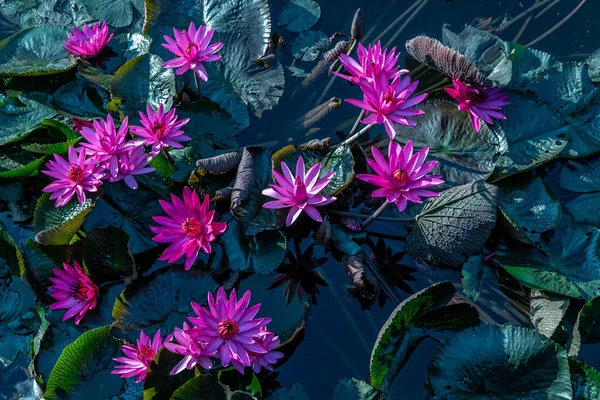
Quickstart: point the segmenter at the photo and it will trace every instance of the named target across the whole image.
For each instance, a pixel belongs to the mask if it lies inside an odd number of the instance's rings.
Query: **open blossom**
[[[346,99],[347,102],[365,110],[370,114],[360,122],[367,124],[384,124],[385,129],[391,139],[395,138],[396,132],[393,123],[409,126],[413,126],[417,123],[410,118],[415,116],[424,115],[423,111],[410,108],[426,99],[427,95],[426,93],[411,97],[418,85],[418,81],[411,82],[410,76],[401,77],[399,74],[390,82],[388,78],[382,74],[379,80],[370,82],[362,77],[360,81],[360,87],[363,92],[364,96],[363,100],[351,99]]]
[[[137,189],[138,185],[135,179],[135,175],[145,174],[154,171],[155,169],[147,166],[150,161],[150,159],[141,146],[132,148],[127,151],[118,155],[118,172],[116,177],[110,177],[110,181],[113,182],[123,179],[126,184],[132,189]]]
[[[46,165],[48,169],[41,172],[55,179],[55,181],[45,187],[42,191],[52,193],[50,200],[56,199],[55,207],[66,205],[70,201],[74,194],[76,194],[80,203],[85,203],[86,199],[86,192],[97,192],[97,188],[102,184],[101,180],[104,176],[102,168],[93,165],[89,165],[86,161],[86,151],[83,149],[75,149],[71,146],[68,151],[68,162],[58,154],[54,154],[54,160],[49,161]]]
[[[119,170],[119,155],[127,151],[133,145],[126,142],[126,136],[128,132],[128,117],[125,117],[117,132],[112,116],[108,114],[106,121],[102,120],[97,120],[93,121],[93,128],[83,127],[81,133],[82,137],[88,142],[82,142],[81,146],[86,149],[88,155],[90,155],[90,163],[102,163],[109,171],[112,177],[117,177]]]
[[[101,26],[97,23],[90,27],[86,24],[83,28],[83,31],[73,27],[73,34],[67,34],[69,40],[64,42],[65,49],[75,55],[85,58],[92,58],[98,55],[104,47],[112,38],[113,34],[109,34],[109,29],[105,21]]]
[[[75,316],[75,324],[79,324],[87,311],[96,307],[99,289],[86,274],[82,267],[74,260],[72,267],[64,262],[63,267],[65,269],[55,268],[52,270],[55,276],[48,279],[54,284],[48,288],[51,293],[51,297],[57,301],[50,305],[50,309],[55,310],[66,309],[68,310],[63,317],[63,321]]]
[[[271,320],[270,318],[254,318],[260,309],[260,303],[248,308],[250,302],[251,294],[249,290],[245,292],[241,299],[237,300],[235,289],[231,293],[228,300],[224,288],[220,287],[218,291],[216,302],[211,292],[208,296],[209,311],[196,303],[192,303],[192,308],[198,317],[187,318],[195,326],[191,331],[196,340],[207,343],[206,352],[216,351],[222,365],[226,367],[231,363],[243,374],[243,366],[250,366],[252,362],[250,355],[264,354],[268,352],[259,342],[257,338],[261,332],[261,328],[266,326]]]
[[[377,81],[382,74],[392,79],[402,74],[410,72],[405,69],[399,70],[396,64],[401,53],[395,54],[396,49],[395,47],[388,53],[387,49],[382,50],[380,41],[376,44],[370,44],[367,49],[359,42],[357,51],[358,57],[358,62],[346,54],[340,54],[339,59],[345,69],[350,75],[334,72],[334,74],[359,86],[361,78],[365,79],[370,82]]]
[[[182,74],[191,69],[194,73],[204,81],[208,81],[208,75],[203,63],[208,62],[212,62],[220,60],[221,56],[216,53],[223,47],[223,43],[219,42],[209,44],[215,31],[203,25],[199,26],[197,30],[193,22],[191,22],[187,31],[183,30],[180,31],[174,28],[173,29],[175,39],[165,35],[164,38],[167,44],[162,44],[162,46],[177,56],[175,59],[166,62],[162,68],[177,68],[176,73],[178,75]]]
[[[334,171],[329,172],[319,179],[322,164],[318,163],[312,167],[305,173],[305,165],[301,155],[297,160],[295,176],[293,175],[285,162],[281,163],[282,174],[274,170],[272,171],[275,180],[278,184],[271,184],[269,188],[263,190],[262,194],[277,199],[274,201],[266,202],[263,207],[269,209],[277,209],[290,207],[286,221],[286,225],[290,227],[303,211],[311,218],[316,221],[321,222],[322,218],[320,214],[315,207],[330,204],[336,200],[336,196],[326,196],[318,195],[329,183],[334,175]]]
[[[258,337],[256,339],[259,344],[268,352],[264,353],[251,353],[251,360],[254,372],[259,373],[262,367],[270,371],[273,371],[272,365],[276,364],[279,359],[283,358],[284,354],[275,350],[280,344],[280,339],[271,332],[268,331],[263,327],[259,333]]]
[[[172,203],[160,199],[161,206],[168,216],[156,216],[152,219],[161,226],[151,226],[150,228],[156,235],[153,240],[159,243],[171,243],[167,249],[161,254],[160,260],[167,260],[172,263],[186,255],[185,270],[190,269],[201,250],[207,253],[211,253],[212,249],[210,242],[216,241],[216,236],[224,233],[227,227],[226,223],[214,221],[215,211],[209,210],[210,202],[209,195],[205,196],[204,203],[200,201],[197,193],[186,186],[183,191],[183,201],[175,195],[171,194]]]
[[[216,350],[209,353],[206,350],[206,346],[189,334],[190,328],[188,324],[184,322],[183,329],[175,328],[173,335],[177,342],[178,343],[168,342],[165,343],[165,347],[171,352],[182,355],[184,356],[180,362],[174,367],[170,373],[170,375],[175,375],[186,369],[191,370],[198,364],[204,368],[208,369],[212,368],[212,362],[209,356],[213,356],[216,352]]]
[[[137,376],[136,384],[145,380],[150,364],[153,360],[158,352],[163,346],[163,344],[160,330],[158,330],[155,335],[152,341],[142,330],[140,336],[137,341],[137,345],[125,344],[121,346],[121,350],[125,353],[126,357],[113,358],[113,360],[119,363],[111,373],[120,375],[123,379]]]
[[[505,120],[507,118],[498,111],[504,106],[510,104],[507,100],[509,96],[502,92],[502,88],[488,88],[468,86],[455,78],[453,82],[454,89],[450,88],[445,89],[447,93],[455,99],[459,103],[458,109],[464,112],[468,112],[472,124],[476,132],[480,132],[482,120],[489,124],[493,124],[492,118]]]
[[[367,159],[368,164],[376,174],[358,174],[356,178],[380,187],[372,193],[372,197],[385,197],[389,203],[395,203],[399,211],[404,211],[408,201],[421,203],[420,197],[438,197],[438,193],[425,189],[443,183],[442,177],[438,175],[426,175],[437,165],[436,161],[424,163],[428,153],[428,147],[424,148],[413,155],[413,143],[409,140],[403,149],[398,142],[390,141],[388,149],[388,161],[384,158],[377,148],[372,147],[373,160]]]
[[[192,139],[185,135],[181,128],[189,122],[189,117],[178,121],[175,109],[172,109],[165,114],[163,104],[160,104],[156,113],[148,103],[146,113],[139,112],[142,126],[131,126],[130,129],[132,133],[142,138],[141,142],[146,145],[152,146],[152,157],[156,156],[162,148],[168,148],[169,146],[179,149],[183,148],[180,142],[188,141]]]

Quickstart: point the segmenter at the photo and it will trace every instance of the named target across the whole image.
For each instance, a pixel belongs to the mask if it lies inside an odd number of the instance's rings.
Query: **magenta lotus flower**
[[[367,49],[359,42],[357,51],[358,57],[358,62],[346,54],[340,54],[339,59],[345,69],[350,75],[334,72],[334,74],[359,86],[361,79],[365,79],[370,82],[378,81],[381,75],[386,76],[392,79],[402,74],[410,72],[406,69],[398,70],[396,64],[401,53],[395,54],[396,49],[395,47],[388,53],[387,49],[382,50],[380,41],[376,45],[371,44]]]
[[[137,345],[125,344],[120,347],[127,357],[123,357],[113,358],[113,360],[119,363],[111,373],[120,375],[124,379],[137,376],[136,384],[145,380],[150,364],[153,360],[158,352],[163,346],[163,344],[160,330],[158,330],[152,340],[141,330],[140,337],[137,341]]]
[[[317,163],[305,174],[305,165],[301,156],[297,159],[296,174],[294,177],[285,162],[280,163],[283,175],[275,170],[271,171],[277,184],[271,184],[269,188],[263,190],[262,194],[277,199],[274,201],[266,202],[263,207],[269,209],[277,209],[290,207],[286,221],[286,226],[291,226],[304,210],[310,218],[321,223],[322,217],[315,207],[330,204],[336,200],[336,196],[324,196],[318,195],[329,183],[334,175],[334,171],[329,172],[319,179],[321,168],[321,164]]]
[[[93,121],[88,121],[74,118],[72,121],[74,128],[75,131],[81,133],[84,127],[92,128],[93,126]]]
[[[268,331],[263,327],[255,340],[268,352],[264,353],[251,353],[251,360],[254,372],[259,373],[262,367],[270,371],[274,371],[272,365],[276,364],[279,359],[283,358],[284,354],[275,350],[280,344],[280,339],[271,332]]]
[[[190,328],[188,324],[184,322],[183,329],[175,328],[173,336],[177,341],[179,343],[166,342],[165,347],[171,352],[182,355],[185,357],[171,370],[170,375],[175,375],[186,369],[191,370],[197,365],[199,365],[207,369],[212,368],[212,362],[210,356],[215,355],[216,350],[210,353],[206,352],[206,346],[202,343],[196,340],[193,336],[189,334]]]
[[[63,206],[69,202],[75,193],[82,204],[86,202],[86,192],[97,192],[98,188],[102,183],[103,173],[103,168],[88,164],[86,160],[86,151],[83,149],[76,149],[70,146],[68,152],[68,162],[57,154],[54,154],[54,160],[49,161],[46,165],[48,169],[41,172],[55,179],[55,181],[45,187],[42,191],[52,193],[50,200],[56,200],[55,207]]]
[[[418,81],[411,82],[410,76],[402,77],[398,75],[390,82],[388,78],[382,73],[379,80],[371,82],[361,77],[360,87],[363,92],[364,96],[363,100],[351,99],[346,99],[347,102],[365,110],[371,114],[361,121],[364,124],[384,124],[385,129],[391,139],[395,138],[396,132],[393,123],[409,126],[413,126],[417,123],[410,118],[415,116],[424,115],[423,111],[410,108],[426,99],[427,93],[411,97],[418,85]]]
[[[90,157],[90,163],[102,163],[109,171],[112,177],[116,178],[119,171],[119,156],[131,148],[134,144],[126,142],[126,136],[128,132],[128,117],[125,117],[117,132],[112,116],[108,113],[106,121],[102,120],[97,120],[93,121],[93,128],[83,127],[81,135],[87,142],[81,143],[81,146],[86,149],[87,153]]]
[[[65,269],[55,268],[52,270],[55,276],[48,279],[54,284],[48,288],[51,294],[51,297],[57,301],[49,306],[51,310],[68,309],[63,318],[63,321],[75,316],[75,324],[78,325],[88,310],[95,308],[99,294],[99,289],[86,274],[82,267],[74,260],[72,267],[64,262],[63,267]]]
[[[505,116],[498,112],[504,106],[510,104],[507,100],[509,96],[502,92],[502,88],[488,88],[467,86],[467,85],[458,80],[454,79],[453,82],[454,89],[450,88],[444,90],[459,103],[458,108],[460,111],[467,112],[475,131],[479,132],[481,128],[481,120],[489,124],[493,124],[492,118],[506,120]]]
[[[170,146],[177,149],[183,148],[180,142],[188,141],[192,139],[185,135],[181,128],[189,122],[189,118],[183,119],[178,121],[175,109],[174,108],[165,114],[163,104],[159,105],[158,111],[155,112],[148,103],[146,113],[139,112],[142,126],[131,126],[130,131],[143,139],[140,141],[144,144],[152,147],[151,155],[154,157],[160,152],[161,148],[167,148]]]
[[[208,81],[208,75],[203,63],[208,62],[212,62],[220,60],[221,56],[216,53],[223,47],[223,43],[217,42],[209,45],[215,31],[201,24],[196,31],[195,24],[191,22],[187,31],[185,30],[179,31],[173,27],[173,30],[175,39],[165,35],[164,38],[168,44],[162,44],[162,46],[177,56],[175,59],[166,62],[162,68],[177,68],[176,73],[178,75],[182,74],[191,69],[194,73],[204,81]]]
[[[199,341],[207,343],[206,351],[216,351],[223,366],[227,366],[233,361],[233,365],[243,374],[243,366],[251,366],[250,354],[264,354],[268,351],[257,341],[262,327],[266,326],[271,320],[270,318],[260,318],[254,319],[260,308],[260,303],[248,308],[250,302],[251,294],[249,290],[245,292],[241,299],[237,301],[235,289],[233,289],[228,300],[224,288],[220,287],[218,291],[216,302],[211,292],[208,296],[208,303],[210,311],[193,302],[192,307],[197,316],[187,318],[194,326],[190,333]]]
[[[385,197],[389,203],[395,203],[399,211],[405,211],[408,201],[421,203],[420,197],[438,197],[438,193],[425,189],[443,183],[442,177],[438,175],[427,175],[436,165],[438,161],[433,161],[423,164],[428,154],[427,146],[413,155],[413,146],[412,141],[408,141],[403,150],[398,142],[390,141],[388,149],[388,161],[384,158],[377,148],[372,147],[373,160],[367,159],[368,164],[372,168],[376,175],[364,174],[358,174],[357,178],[381,188],[372,193],[372,197]]]
[[[73,27],[73,34],[67,34],[69,40],[64,42],[65,49],[71,53],[84,58],[92,58],[98,55],[109,41],[113,38],[113,34],[109,34],[109,30],[105,21],[100,27],[98,23],[95,23],[91,28],[87,24],[83,26],[83,31]]]
[[[186,187],[183,191],[183,201],[171,193],[172,203],[160,199],[161,206],[168,216],[156,216],[152,219],[162,226],[151,226],[150,228],[156,235],[153,240],[159,243],[172,243],[161,255],[160,260],[167,260],[172,263],[186,255],[185,270],[190,269],[201,250],[208,254],[212,252],[211,242],[216,241],[216,236],[224,233],[227,227],[226,223],[213,221],[215,214],[214,210],[209,210],[210,203],[209,196],[205,196],[204,202],[200,202],[197,193]]]
[[[122,179],[131,189],[137,189],[138,185],[135,179],[135,175],[139,175],[148,173],[154,171],[155,169],[147,166],[150,161],[150,157],[146,154],[141,146],[140,147],[132,148],[118,156],[118,172],[116,177],[110,177],[110,182],[115,182]]]

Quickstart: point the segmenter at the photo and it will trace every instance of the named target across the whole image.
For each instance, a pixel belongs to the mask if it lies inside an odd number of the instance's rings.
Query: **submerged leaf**
[[[308,62],[316,60],[320,53],[328,48],[330,44],[329,39],[324,33],[320,31],[309,30],[300,33],[292,43],[291,48],[294,57],[299,60]]]
[[[137,9],[142,15],[144,11],[143,0],[121,0],[117,1],[107,0],[79,0],[96,20],[105,21],[109,25],[116,28],[130,26],[133,21],[134,10]]]
[[[24,138],[41,125],[43,121],[56,115],[56,111],[32,98],[28,98],[22,95],[15,97],[6,97],[0,94],[0,145],[2,145],[18,141]]]
[[[201,374],[196,376],[188,381],[174,392],[170,400],[228,400],[229,397],[225,388],[212,376],[208,374]]]
[[[279,17],[279,25],[284,27],[291,32],[301,32],[313,26],[318,20],[321,14],[321,9],[319,5],[312,0],[290,0],[284,7]]]

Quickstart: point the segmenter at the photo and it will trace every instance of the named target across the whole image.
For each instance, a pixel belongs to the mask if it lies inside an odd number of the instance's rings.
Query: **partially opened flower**
[[[171,193],[172,204],[164,200],[160,200],[161,207],[169,216],[156,216],[152,219],[161,226],[151,226],[150,228],[156,235],[153,240],[159,243],[171,243],[167,249],[161,254],[160,260],[167,260],[172,263],[186,255],[185,270],[191,268],[201,250],[208,254],[212,252],[211,242],[216,241],[216,236],[224,233],[227,227],[226,223],[214,221],[215,211],[209,210],[210,200],[207,194],[204,199],[204,203],[200,201],[197,193],[186,186],[183,191],[183,201]]]
[[[509,96],[502,92],[502,88],[488,88],[469,86],[454,78],[453,83],[454,89],[450,88],[444,90],[459,103],[458,109],[464,112],[468,112],[472,124],[476,132],[481,131],[481,120],[489,124],[493,124],[492,118],[506,120],[505,116],[498,111],[504,106],[510,104],[507,100]]]
[[[277,199],[274,201],[266,202],[262,207],[270,209],[290,208],[286,221],[287,226],[291,226],[303,211],[311,218],[316,221],[322,222],[322,217],[315,207],[330,204],[336,200],[336,196],[323,196],[318,194],[328,185],[334,175],[334,171],[329,172],[319,179],[321,168],[321,164],[317,163],[306,172],[304,162],[301,156],[297,160],[295,177],[291,172],[285,161],[281,163],[282,174],[274,170],[272,171],[275,180],[278,184],[271,184],[269,188],[263,190],[262,194]]]
[[[118,172],[116,177],[110,177],[110,181],[113,182],[123,179],[126,184],[132,189],[137,189],[138,185],[135,179],[135,175],[145,174],[154,171],[155,169],[147,166],[150,161],[149,156],[145,153],[143,147],[138,147],[132,148],[118,156]]]
[[[358,62],[346,54],[340,54],[339,59],[345,69],[350,75],[335,72],[333,73],[359,86],[361,78],[365,79],[370,82],[378,80],[382,74],[392,79],[399,75],[410,72],[405,69],[399,70],[396,64],[401,53],[395,54],[396,48],[394,47],[390,52],[386,49],[382,50],[380,41],[375,44],[370,44],[367,49],[359,42],[357,51],[358,57]]]
[[[220,287],[218,291],[216,302],[211,292],[208,296],[209,311],[196,303],[192,303],[192,308],[197,316],[188,318],[195,328],[190,332],[197,340],[207,343],[206,351],[216,351],[222,365],[226,367],[235,359],[234,366],[243,374],[243,366],[251,366],[250,354],[264,354],[268,352],[257,340],[261,327],[265,327],[271,320],[270,318],[254,318],[260,308],[260,303],[249,308],[251,294],[249,290],[245,292],[241,299],[237,300],[235,289],[231,293],[228,300],[224,288]]]
[[[57,301],[50,305],[51,310],[59,310],[64,309],[68,310],[63,317],[63,321],[75,316],[75,324],[79,324],[87,311],[96,307],[99,293],[99,289],[86,274],[82,267],[74,260],[72,267],[64,262],[63,269],[55,268],[52,270],[55,276],[48,279],[54,284],[48,288],[51,293],[51,297]]]
[[[88,164],[86,161],[86,151],[83,149],[76,149],[70,146],[68,152],[68,161],[64,159],[58,154],[54,154],[54,160],[49,161],[46,165],[48,169],[41,172],[55,179],[52,183],[43,188],[43,192],[53,193],[50,197],[51,200],[56,199],[55,207],[66,205],[70,201],[74,194],[77,194],[78,201],[83,204],[86,200],[86,192],[97,192],[97,188],[102,184],[101,180],[104,176],[103,172],[103,168]]]
[[[146,114],[139,112],[141,122],[142,126],[131,126],[130,129],[132,133],[142,138],[141,143],[152,147],[151,157],[157,156],[161,149],[171,147],[179,149],[183,148],[180,142],[188,141],[192,139],[185,135],[181,128],[189,122],[189,117],[178,121],[175,109],[172,109],[165,114],[163,104],[160,104],[158,110],[154,111],[152,107],[148,104],[146,110]]]
[[[128,132],[128,117],[125,117],[117,132],[112,116],[108,113],[106,121],[102,120],[97,120],[93,121],[93,128],[83,127],[81,133],[82,137],[88,142],[81,143],[81,146],[86,149],[88,155],[90,155],[90,162],[97,163],[103,163],[113,177],[117,177],[119,170],[119,155],[127,151],[133,145],[126,142],[126,136]]]
[[[104,47],[112,38],[113,34],[109,34],[109,29],[105,21],[101,26],[97,23],[90,27],[86,24],[81,31],[77,27],[73,28],[73,34],[67,34],[69,40],[64,42],[64,46],[66,50],[74,54],[83,58],[92,58],[98,55]]]
[[[197,365],[199,365],[207,369],[212,368],[212,362],[209,357],[214,355],[216,351],[209,353],[206,350],[206,346],[189,334],[190,328],[188,324],[184,322],[183,329],[175,328],[173,335],[177,342],[178,343],[169,342],[165,342],[164,347],[171,352],[184,356],[180,362],[171,370],[170,375],[175,375],[186,369],[191,370]]]
[[[150,364],[153,360],[158,352],[163,346],[163,344],[160,330],[158,330],[152,340],[141,330],[140,337],[137,341],[137,345],[125,344],[121,346],[121,350],[125,353],[126,357],[113,358],[113,360],[119,363],[111,373],[120,375],[124,379],[137,376],[136,384],[145,380]]]
[[[280,344],[280,339],[271,332],[268,331],[263,327],[259,333],[258,337],[256,339],[267,352],[265,353],[251,353],[251,360],[254,372],[259,373],[262,367],[270,371],[274,371],[272,365],[276,364],[279,359],[283,358],[284,354],[275,350]]]
[[[405,211],[408,201],[421,203],[420,197],[436,197],[440,194],[426,189],[443,183],[442,177],[438,175],[427,175],[436,165],[438,161],[424,162],[428,153],[428,147],[424,148],[413,155],[413,145],[411,140],[403,148],[396,141],[390,141],[388,149],[388,161],[384,158],[377,148],[372,147],[373,160],[367,158],[368,163],[376,175],[366,174],[358,174],[356,178],[380,187],[372,193],[372,197],[385,197],[389,203],[395,203],[399,211]]]
[[[191,69],[194,73],[204,81],[208,81],[208,75],[203,63],[208,62],[212,62],[220,60],[221,56],[216,53],[223,47],[223,43],[219,42],[209,44],[214,34],[214,30],[202,25],[196,28],[192,21],[189,26],[188,30],[178,30],[173,27],[174,39],[165,35],[164,38],[167,44],[162,44],[162,46],[177,56],[175,59],[166,62],[163,66],[165,68],[177,68],[176,73],[178,75],[182,74]]]
[[[423,111],[410,108],[426,99],[427,93],[411,97],[418,86],[418,81],[411,82],[410,76],[401,77],[399,74],[391,81],[382,74],[379,81],[370,82],[361,77],[360,87],[363,92],[364,96],[363,100],[351,99],[346,99],[347,102],[365,110],[370,114],[360,122],[364,124],[384,124],[385,129],[391,140],[395,137],[396,133],[394,123],[409,126],[413,126],[417,124],[411,117],[423,115]]]

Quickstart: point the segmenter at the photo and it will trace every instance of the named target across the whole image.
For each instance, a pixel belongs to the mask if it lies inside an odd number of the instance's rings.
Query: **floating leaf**
[[[154,361],[150,364],[148,373],[143,385],[143,400],[150,400],[170,399],[172,394],[181,386],[194,377],[194,371],[185,369],[180,373],[173,376],[170,375],[171,370],[180,362],[182,357],[177,354],[169,352],[165,347],[156,354]]]
[[[100,283],[132,275],[134,270],[134,260],[129,248],[129,235],[121,229],[110,226],[106,228],[95,229],[87,233],[84,245],[85,246],[83,262],[86,269],[94,282]]]
[[[22,166],[10,169],[4,170],[0,165],[0,178],[22,178],[37,175],[39,166],[46,160],[43,156],[42,158],[36,159]],[[0,154],[0,160],[2,157]]]
[[[63,154],[68,152],[69,147],[74,146],[82,139],[79,138],[64,142],[47,144],[43,144],[33,143],[21,146],[23,149],[31,152],[49,155],[58,154]],[[36,168],[31,170],[37,172],[38,166],[46,159],[42,158],[35,161],[38,164],[34,166]],[[2,174],[0,171],[0,177]],[[30,166],[33,167],[34,165]]]
[[[338,384],[335,389],[333,400],[388,400],[389,398],[385,394],[363,381],[355,378],[349,379],[344,377]]]
[[[569,362],[573,392],[573,400],[596,400],[600,395],[600,372],[593,368],[571,358],[570,357]]]
[[[38,200],[34,216],[34,232],[36,235],[36,239],[40,244],[49,245],[64,245],[72,243],[75,236],[81,227],[86,217],[92,210],[94,204],[89,197],[85,203],[81,204],[74,198],[67,204],[61,207],[55,207],[55,201],[49,199],[50,195],[46,193]]]
[[[51,118],[56,115],[55,111],[46,105],[22,95],[15,97],[6,97],[0,94],[0,145],[2,145],[18,141],[30,134],[34,130],[47,118]]]
[[[581,343],[587,343],[592,344],[600,342],[600,297],[595,297],[587,302],[581,310],[578,317],[577,326],[578,327],[581,339]]]
[[[51,103],[56,110],[63,115],[72,118],[86,119],[105,118],[107,113],[106,106],[110,99],[110,94],[105,90],[99,86],[86,80],[78,79],[78,80],[67,83],[54,93]]]
[[[578,161],[569,161],[563,164],[563,168],[561,169],[560,180],[561,187],[574,192],[585,193],[600,191],[600,158],[595,158],[590,160],[582,162]]]
[[[560,63],[556,59],[549,54],[535,49],[526,47],[520,44],[512,42],[504,42],[506,53],[510,55],[509,58],[512,64],[512,76],[510,82],[510,88],[522,91],[526,91],[530,85],[538,81],[546,78],[547,71]]]
[[[500,157],[507,150],[507,144],[502,130],[491,130],[485,123],[478,134],[473,128],[467,114],[458,110],[455,105],[445,102],[438,103],[428,103],[418,107],[429,116],[414,127],[396,125],[397,141],[404,144],[411,140],[417,150],[429,146],[428,160],[439,162],[431,173],[442,175],[446,184],[440,188],[459,185],[486,179],[491,175]]]
[[[207,293],[216,291],[218,285],[209,274],[195,267],[187,271],[178,267],[159,270],[146,277],[137,280],[126,288],[115,302],[112,314],[115,320],[114,326],[120,330],[130,341],[139,335],[139,331],[156,332],[159,328],[163,332],[172,332],[175,326],[181,326],[185,319],[192,312],[191,303],[193,301],[203,305],[207,303]]]
[[[453,285],[449,282],[443,282],[431,286],[407,298],[393,311],[380,331],[371,355],[370,368],[371,385],[383,391],[389,390],[393,381],[410,357],[413,352],[422,340],[427,337],[439,338],[443,331],[459,331],[479,324],[479,317],[475,308],[465,303],[448,305],[456,291]]]
[[[498,191],[497,187],[483,182],[477,182],[455,187],[442,192],[439,197],[428,200],[422,210],[417,214],[415,226],[406,240],[406,247],[410,255],[432,265],[459,268],[469,256],[479,253],[487,240],[496,221],[496,203]]]
[[[448,342],[434,354],[428,369],[428,382],[434,398],[499,398],[508,400],[527,399],[572,399],[572,390],[570,381],[568,359],[565,350],[550,340],[534,331],[525,328],[510,326],[485,325],[463,331],[450,338]]]
[[[596,50],[586,61],[588,67],[588,71],[589,77],[592,82],[596,83],[600,82],[600,50]]]
[[[3,275],[2,267],[6,265],[12,275],[22,276],[25,271],[25,268],[23,256],[17,245],[10,235],[4,230],[0,229],[0,277],[4,276]]]
[[[552,338],[560,327],[564,317],[570,304],[570,298],[553,293],[549,293],[535,290],[531,294],[530,306],[531,322],[536,331],[548,338]]]
[[[222,241],[225,252],[229,261],[229,268],[233,270],[253,270],[260,274],[267,275],[274,271],[281,263],[285,256],[287,245],[286,235],[281,230],[271,230],[257,233],[251,236],[243,233],[243,228],[239,221],[233,221],[228,224],[227,229],[223,235]]]
[[[579,115],[570,120],[569,141],[562,154],[568,157],[583,157],[600,151],[600,102],[597,98],[586,110]]]
[[[484,280],[496,277],[492,270],[483,263],[481,255],[470,256],[467,261],[463,264],[461,274],[462,276],[461,283],[463,291],[470,299],[477,301],[481,294],[481,287]]]
[[[598,215],[600,208],[600,192],[584,193],[566,204],[566,206],[569,212],[577,222],[593,225],[594,226],[600,228],[600,215]]]
[[[291,46],[292,53],[297,60],[309,62],[316,60],[320,53],[328,48],[330,44],[329,39],[324,33],[320,31],[309,30],[300,33],[292,43]]]
[[[79,0],[96,20],[101,21],[105,21],[109,25],[116,28],[130,26],[133,22],[134,10],[137,9],[137,11],[143,14],[144,12],[144,4],[143,0],[121,0],[116,2],[109,0]]]
[[[290,0],[284,7],[279,17],[279,25],[284,27],[291,32],[300,32],[312,27],[318,20],[321,14],[321,8],[317,3],[311,0]]]
[[[63,398],[65,395],[74,396],[78,395],[83,396],[90,393],[88,385],[95,379],[102,379],[102,386],[110,387],[114,390],[118,388],[114,394],[119,394],[123,381],[117,376],[99,372],[108,369],[113,362],[111,358],[119,355],[119,343],[111,337],[111,326],[104,326],[83,333],[75,342],[65,347],[49,377],[46,388],[45,397],[49,399]],[[108,393],[103,392],[103,396],[112,397]]]
[[[59,0],[55,1],[41,0],[33,0],[28,2],[16,1],[3,1],[2,15],[19,28],[23,29],[28,28],[46,25],[50,25],[65,29],[71,29],[75,26],[80,27],[84,24],[93,22],[93,18],[83,6],[70,0]]]
[[[174,392],[170,400],[228,400],[229,397],[225,388],[212,376],[208,374],[202,374],[197,376],[196,376],[188,381]]]

